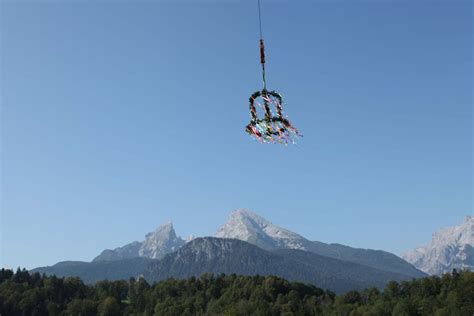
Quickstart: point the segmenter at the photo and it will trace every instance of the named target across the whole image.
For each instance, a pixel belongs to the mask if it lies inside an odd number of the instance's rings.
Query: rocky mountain
[[[161,226],[153,232],[147,234],[144,241],[131,243],[113,250],[105,250],[91,262],[62,262],[52,266],[37,268],[32,271],[61,276],[78,276],[90,283],[105,279],[113,280],[141,276],[152,282],[172,277],[182,278],[203,273],[216,273],[252,275],[275,275],[290,280],[305,282],[340,292],[374,286],[382,287],[390,280],[400,281],[426,275],[402,259],[386,251],[354,248],[338,244],[329,244],[309,240],[293,232],[275,225],[254,213],[244,210],[238,210],[231,213],[229,220],[217,232],[218,238],[211,237],[199,238],[190,237],[187,243],[177,236],[171,223]]]
[[[251,275],[275,275],[290,280],[311,283],[319,287],[326,288],[339,293],[353,289],[360,289],[370,286],[382,287],[390,280],[406,280],[412,278],[409,276],[388,272],[349,262],[322,256],[309,252],[298,250],[284,250],[268,251],[248,243],[235,239],[204,237],[206,238],[198,238],[187,244],[174,253],[170,253],[161,260],[152,262],[144,273],[145,278],[151,281],[159,281],[170,277],[185,278],[192,276],[197,276],[203,273]]]
[[[329,289],[337,293],[374,286],[382,288],[390,279],[398,281],[411,279],[410,276],[393,273],[341,260],[326,257],[300,250],[283,250],[267,251],[249,243],[234,239],[228,239],[208,237],[195,239],[176,251],[166,255],[161,259],[152,259],[140,257],[113,261],[77,262],[62,262],[50,267],[37,268],[32,271],[60,276],[77,276],[89,283],[93,283],[105,279],[111,280],[126,279],[133,277],[142,276],[150,282],[171,278],[185,278],[191,276],[198,276],[202,273],[252,275],[275,275],[291,280],[314,284],[319,287]]]
[[[474,216],[467,216],[461,224],[456,226],[441,229],[433,234],[431,242],[427,245],[415,249],[404,254],[403,258],[419,269],[429,274],[441,274],[445,272],[450,272],[454,269],[465,269],[474,270]]]
[[[338,244],[328,244],[316,241],[311,241],[298,234],[277,226],[256,214],[247,210],[240,209],[231,213],[228,220],[224,225],[220,227],[215,236],[222,238],[232,238],[246,241],[266,250],[287,249],[295,249],[309,251],[324,256],[364,265],[381,270],[407,275],[414,277],[420,277],[425,275],[403,259],[393,254],[386,251],[354,248]]]
[[[147,234],[144,241],[140,242],[136,241],[121,247],[112,250],[108,249],[104,250],[100,255],[93,259],[93,262],[100,261],[111,261],[141,257],[156,259],[162,258],[165,255],[176,250],[185,244],[185,241],[176,235],[175,231],[171,222],[169,222],[159,227],[154,231]]]
[[[301,236],[286,229],[273,225],[272,223],[256,214],[247,210],[239,209],[231,213],[228,220],[224,225],[220,227],[215,236],[221,238],[232,238],[246,241],[266,250],[270,250],[286,248],[292,249],[309,250],[311,242]]]
[[[132,258],[139,257],[139,251],[143,243],[135,241],[122,247],[119,247],[112,250],[108,249],[104,250],[98,256],[93,259],[93,261],[112,261]]]

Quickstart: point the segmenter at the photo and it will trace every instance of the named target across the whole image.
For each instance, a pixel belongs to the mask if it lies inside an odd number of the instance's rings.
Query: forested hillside
[[[58,278],[54,276],[47,276],[18,269],[16,273],[11,270],[1,269],[0,274],[0,315],[199,315],[393,315],[463,315],[470,316],[474,314],[474,273],[466,271],[449,273],[410,281],[389,282],[383,291],[373,288],[357,291],[352,291],[337,296],[332,292],[323,290],[314,286],[285,280],[274,276],[203,275],[180,280],[170,279],[150,285],[144,279],[124,281],[101,281],[92,286],[84,284],[79,278]]]
[[[198,277],[203,273],[224,274],[276,276],[292,281],[312,284],[319,287],[330,290],[338,294],[353,290],[360,290],[370,287],[375,287],[382,289],[391,280],[399,282],[426,275],[422,272],[414,273],[408,269],[409,274],[404,275],[330,257],[323,256],[312,252],[293,249],[283,249],[268,251],[242,240],[223,238],[204,237],[195,239],[173,252],[169,253],[160,259],[142,257],[114,260],[97,260],[90,262],[67,261],[58,263],[52,266],[36,268],[31,271],[61,277],[78,277],[86,283],[93,283],[103,280],[127,280],[131,277],[142,276],[150,283],[156,282],[172,278],[184,279],[193,276]],[[406,261],[405,265],[410,266]]]

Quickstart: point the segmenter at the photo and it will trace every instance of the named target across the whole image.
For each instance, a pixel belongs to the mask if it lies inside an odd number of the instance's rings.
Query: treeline
[[[183,280],[171,279],[150,285],[143,279],[124,281],[101,281],[92,286],[84,284],[79,278],[60,278],[53,276],[47,276],[18,269],[15,274],[12,270],[2,269],[0,273],[0,315],[189,315],[377,315],[463,315],[470,316],[474,315],[474,273],[468,271],[448,273],[440,277],[434,276],[400,283],[394,282],[388,283],[383,291],[373,288],[360,291],[353,291],[337,296],[333,292],[323,290],[311,285],[288,281],[274,276],[251,276],[223,275],[215,276],[208,274]]]

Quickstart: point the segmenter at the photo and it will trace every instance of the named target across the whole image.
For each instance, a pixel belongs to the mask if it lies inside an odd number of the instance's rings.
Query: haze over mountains
[[[338,244],[329,244],[309,240],[298,234],[277,226],[256,214],[246,210],[236,210],[230,214],[228,221],[218,229],[215,237],[197,238],[188,242],[177,236],[171,223],[167,223],[151,233],[147,234],[143,242],[137,241],[112,250],[105,250],[90,262],[62,262],[50,267],[37,268],[36,271],[63,276],[79,276],[87,282],[95,282],[102,279],[126,279],[130,277],[142,276],[151,282],[173,277],[188,277],[206,272],[217,273],[252,275],[276,275],[291,280],[311,283],[337,292],[341,292],[373,286],[382,287],[390,280],[403,280],[425,276],[425,274],[403,259],[387,251],[354,248]]]

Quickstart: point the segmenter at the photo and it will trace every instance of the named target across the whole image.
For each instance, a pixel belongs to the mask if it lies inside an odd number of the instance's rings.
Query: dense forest
[[[323,290],[311,285],[288,281],[272,276],[203,275],[182,280],[170,279],[150,285],[143,279],[131,279],[127,281],[101,281],[92,286],[84,284],[79,278],[60,278],[53,276],[47,276],[18,269],[15,274],[12,270],[2,269],[0,273],[0,315],[193,315],[380,315],[474,315],[474,272],[465,271],[461,272],[454,271],[440,277],[434,276],[399,283],[390,281],[382,292],[375,287],[360,291],[352,291],[337,296],[332,292]]]

